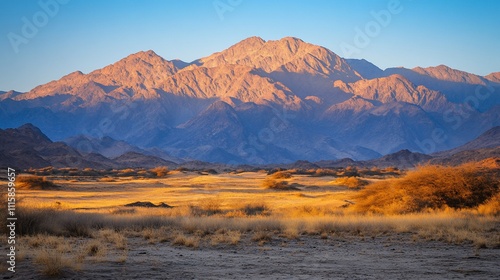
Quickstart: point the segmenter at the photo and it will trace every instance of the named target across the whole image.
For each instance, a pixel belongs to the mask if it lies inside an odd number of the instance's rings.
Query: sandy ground
[[[290,240],[278,238],[262,246],[248,240],[236,245],[223,245],[218,247],[202,246],[196,249],[174,246],[168,243],[148,244],[141,238],[130,239],[130,250],[126,261],[122,263],[114,261],[94,262],[87,261],[81,271],[65,271],[61,278],[66,279],[497,279],[500,275],[500,267],[498,262],[500,255],[500,249],[476,249],[471,245],[452,245],[440,242],[413,242],[410,235],[401,235],[395,236],[386,236],[366,239],[354,238],[335,239],[331,237],[324,239],[314,236],[303,237],[299,240]],[[29,259],[25,259],[17,268],[16,275],[4,274],[3,279],[54,279],[39,275]]]

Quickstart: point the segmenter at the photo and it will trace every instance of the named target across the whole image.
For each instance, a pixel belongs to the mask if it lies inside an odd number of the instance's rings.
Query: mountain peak
[[[301,39],[296,37],[290,36],[286,36],[288,37],[284,37],[279,40],[279,41],[284,42],[295,42],[306,43]]]
[[[15,129],[12,130],[17,132],[24,136],[27,136],[37,141],[37,143],[51,143],[52,141],[37,127],[30,123],[27,123]]]
[[[498,83],[500,83],[500,72],[495,72],[491,73],[484,77],[490,81]]]
[[[297,45],[303,44],[312,45],[312,44],[307,43],[302,40],[299,38],[288,36],[290,37],[284,37],[279,40],[278,41],[278,42],[286,44],[290,44]]]
[[[260,37],[256,36],[252,36],[242,40],[238,43],[234,45],[241,45],[239,44],[246,45],[261,45],[265,43],[266,43],[266,41]]]
[[[165,61],[165,59],[157,54],[152,50],[148,50],[146,51],[140,51],[136,53],[130,55],[119,61],[138,60],[142,60],[148,62],[153,61],[151,62],[161,61]]]
[[[18,129],[27,130],[31,130],[39,132],[41,132],[38,128],[31,123],[27,123],[23,125],[18,128]]]

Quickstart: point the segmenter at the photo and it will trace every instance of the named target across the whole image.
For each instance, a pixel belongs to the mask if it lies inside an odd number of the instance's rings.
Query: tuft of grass
[[[106,255],[107,251],[106,245],[101,242],[102,241],[98,239],[94,239],[87,243],[87,244],[84,250],[86,254],[87,255],[93,257],[102,257]]]
[[[104,230],[100,230],[97,234],[98,237],[109,243],[110,243],[114,244],[117,249],[124,250],[127,248],[127,238],[123,234],[111,229],[102,229]]]
[[[186,236],[186,235],[182,233],[178,233],[174,238],[172,242],[172,245],[177,245],[184,246],[192,248],[198,248],[199,246],[200,238],[196,236]]]
[[[73,269],[75,268],[69,259],[65,258],[61,253],[54,249],[43,248],[36,251],[34,257],[34,262],[41,266],[41,274],[52,277],[61,275],[65,269]]]
[[[220,244],[224,244],[237,245],[240,241],[241,237],[241,233],[238,231],[228,231],[221,229],[216,233],[212,235],[210,239],[210,243],[212,246],[216,246]]]

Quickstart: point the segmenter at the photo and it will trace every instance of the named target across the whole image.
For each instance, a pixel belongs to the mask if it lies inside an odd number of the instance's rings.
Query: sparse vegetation
[[[178,233],[176,237],[173,238],[172,245],[179,245],[194,248],[198,248],[200,240],[199,237],[193,236],[188,236],[182,233]]]
[[[381,237],[394,238],[404,237],[416,241],[437,240],[453,244],[473,244],[476,249],[500,247],[498,236],[499,215],[498,169],[470,166],[452,167],[439,167],[431,166],[418,169],[398,178],[398,170],[356,169],[359,174],[371,174],[366,177],[343,176],[346,170],[338,168],[331,177],[313,175],[317,172],[298,174],[299,170],[287,171],[279,170],[269,175],[263,172],[230,174],[169,173],[168,178],[154,177],[141,179],[102,176],[116,180],[107,182],[94,178],[69,182],[73,177],[54,179],[65,188],[52,192],[26,188],[19,195],[30,194],[17,205],[18,223],[17,232],[23,240],[25,259],[32,260],[47,275],[63,275],[68,270],[76,270],[81,264],[113,261],[119,263],[128,261],[130,247],[138,244],[187,247],[195,250],[213,247],[267,245],[259,250],[267,250],[268,246],[284,246],[313,239],[338,240],[362,240]],[[137,197],[108,202],[107,194],[126,190],[128,184],[131,190],[141,186],[141,194]],[[79,193],[91,199],[84,202],[115,203],[87,209],[76,207],[72,198]],[[159,207],[140,207],[146,205],[158,206],[161,201],[174,204],[175,208]],[[72,262],[67,264],[56,257],[56,253]],[[39,193],[49,202],[40,204]],[[368,180],[376,182],[359,190]],[[57,205],[50,197],[57,194]],[[141,202],[126,207],[132,200]],[[380,174],[392,174],[379,179]],[[345,191],[345,185],[352,191]],[[115,182],[127,182],[122,185]],[[46,181],[53,180],[47,176]]]

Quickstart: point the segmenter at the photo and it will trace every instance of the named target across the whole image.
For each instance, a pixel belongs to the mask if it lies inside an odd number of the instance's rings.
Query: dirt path
[[[358,239],[344,240],[330,238],[325,240],[315,237],[305,237],[297,241],[277,240],[259,247],[255,242],[245,241],[235,246],[227,246],[215,247],[203,246],[197,249],[173,246],[168,243],[146,244],[143,239],[136,238],[132,240],[127,260],[123,263],[113,262],[86,263],[82,270],[77,272],[69,271],[64,273],[64,279],[497,279],[500,275],[500,267],[498,262],[500,255],[500,249],[476,249],[470,245],[452,245],[439,242],[413,242],[408,238],[404,241],[389,237],[362,240]],[[45,279],[36,273],[28,260],[19,265],[15,277],[2,279]]]

